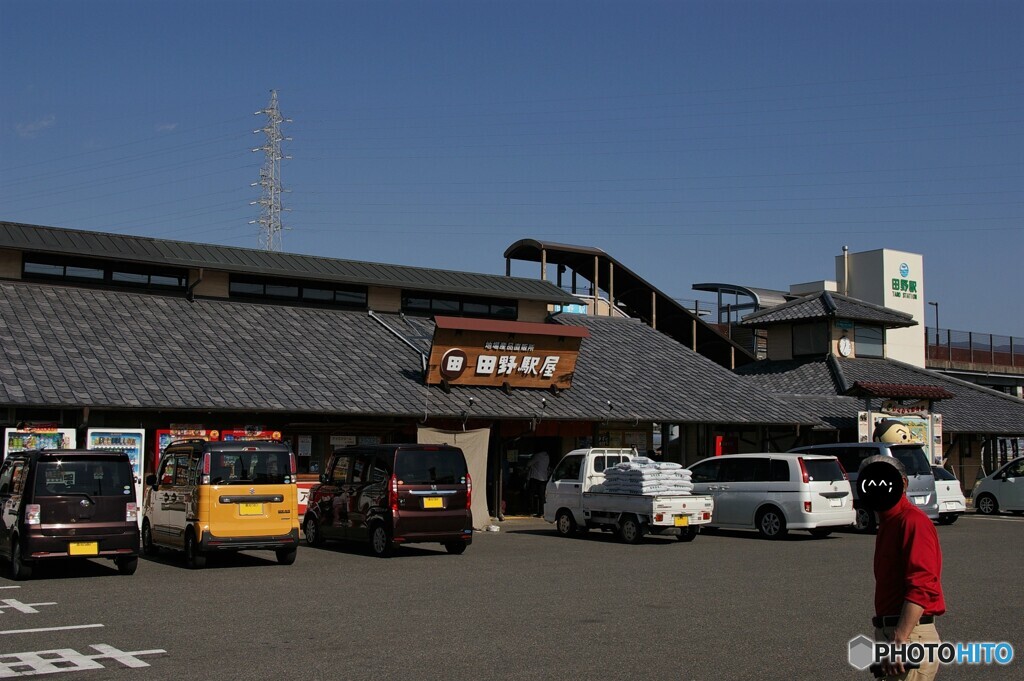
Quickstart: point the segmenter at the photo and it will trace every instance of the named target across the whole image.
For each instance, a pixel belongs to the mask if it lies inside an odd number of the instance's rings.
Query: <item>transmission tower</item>
[[[253,152],[265,152],[265,161],[260,169],[259,180],[250,185],[262,187],[261,198],[249,204],[260,206],[260,217],[248,223],[259,225],[259,244],[262,249],[270,251],[281,251],[283,226],[281,220],[282,206],[281,195],[286,192],[281,183],[281,160],[292,158],[282,154],[281,141],[291,141],[291,137],[282,137],[280,124],[293,122],[292,120],[283,118],[279,110],[276,90],[271,90],[270,104],[265,109],[255,112],[255,115],[265,115],[268,121],[263,128],[252,131],[256,134],[263,133],[266,139],[265,145],[252,149]]]

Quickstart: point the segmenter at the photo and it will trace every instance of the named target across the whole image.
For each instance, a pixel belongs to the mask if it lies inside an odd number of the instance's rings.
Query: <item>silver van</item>
[[[939,520],[939,510],[935,483],[928,455],[921,444],[896,444],[880,442],[865,442],[861,443],[841,443],[817,445],[796,448],[789,451],[835,456],[847,472],[854,495],[854,504],[857,511],[856,530],[869,533],[875,529],[877,521],[875,514],[860,507],[856,483],[861,462],[869,456],[878,455],[892,456],[899,460],[905,467],[908,479],[907,498],[933,520]]]

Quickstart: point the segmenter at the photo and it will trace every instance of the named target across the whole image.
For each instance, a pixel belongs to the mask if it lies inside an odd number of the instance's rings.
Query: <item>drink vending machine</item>
[[[25,451],[36,449],[73,449],[77,447],[77,439],[76,428],[28,429],[6,428],[5,432],[3,454],[5,459],[9,453]]]
[[[143,495],[145,430],[140,429],[92,428],[87,431],[87,449],[117,452],[122,452],[127,454],[132,466],[136,492],[136,501],[140,508],[138,519],[141,527]]]

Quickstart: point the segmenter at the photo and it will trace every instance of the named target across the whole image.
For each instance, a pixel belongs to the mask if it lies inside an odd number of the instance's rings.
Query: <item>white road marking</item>
[[[969,514],[964,514],[960,516],[963,518],[971,518],[981,520],[990,520],[999,521],[1018,522],[1016,523],[1024,522],[1024,517],[991,516],[973,513]]]
[[[19,589],[22,587],[20,586],[0,586],[0,589]]]
[[[95,623],[97,624],[75,625],[38,628],[4,630],[0,630],[0,635],[7,635],[29,633],[47,632],[82,629],[93,628],[103,628],[103,624]]]
[[[0,605],[0,614],[5,614],[7,609],[11,609],[26,614],[38,614],[39,612],[34,606],[56,605],[56,602],[45,602],[26,604],[14,599],[2,599],[0,602],[5,605]]]
[[[8,678],[76,671],[102,669],[106,668],[98,660],[108,659],[130,668],[138,668],[151,666],[137,656],[166,653],[161,649],[134,651],[123,651],[106,644],[94,644],[89,646],[99,653],[94,655],[83,654],[71,649],[61,649],[0,655],[0,678]]]

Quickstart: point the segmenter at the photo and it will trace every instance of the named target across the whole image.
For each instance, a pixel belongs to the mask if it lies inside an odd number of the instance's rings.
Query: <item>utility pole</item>
[[[271,90],[270,102],[266,109],[257,111],[254,115],[265,115],[268,121],[263,128],[253,131],[254,134],[263,133],[266,138],[265,145],[252,149],[253,152],[264,152],[265,160],[260,170],[259,181],[250,185],[262,187],[261,198],[249,204],[260,206],[260,217],[248,224],[259,224],[259,240],[260,248],[270,251],[281,251],[283,226],[281,220],[282,207],[281,196],[285,191],[281,183],[281,160],[292,158],[282,154],[281,141],[291,141],[291,137],[283,137],[281,133],[281,123],[292,123],[292,120],[283,118],[279,110],[276,90]]]

